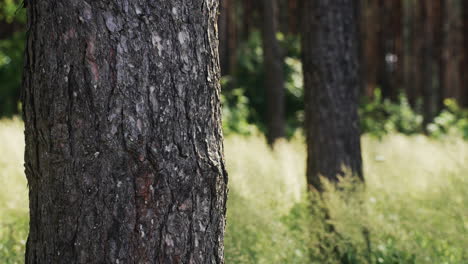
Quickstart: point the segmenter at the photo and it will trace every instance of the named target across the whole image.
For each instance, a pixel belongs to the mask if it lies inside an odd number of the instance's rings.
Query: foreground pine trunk
[[[25,164],[30,192],[30,232],[27,244],[26,263],[223,263],[223,233],[225,221],[227,175],[224,166],[220,120],[220,94],[216,23],[218,2],[210,0],[144,1],[61,1],[28,1],[29,26],[23,92],[26,143]]]
[[[357,108],[360,85],[357,22],[357,1],[351,0],[332,1],[324,0],[304,1],[303,15],[302,36],[303,64],[305,89],[305,111],[306,121],[305,126],[308,149],[307,172],[308,184],[320,189],[319,175],[324,176],[333,181],[338,181],[337,176],[344,174],[343,168],[348,168],[353,174],[362,178],[362,168],[359,126]]]

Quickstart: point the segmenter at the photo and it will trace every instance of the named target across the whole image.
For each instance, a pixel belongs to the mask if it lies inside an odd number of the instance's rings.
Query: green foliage
[[[226,134],[232,133],[251,134],[255,126],[264,133],[266,129],[266,116],[267,116],[265,91],[261,36],[260,32],[253,32],[249,38],[239,49],[237,65],[233,75],[225,78],[222,83],[223,89],[223,103],[224,123]],[[393,133],[400,133],[409,135],[427,132],[433,137],[440,138],[447,134],[458,133],[468,139],[468,113],[460,109],[453,100],[446,100],[445,104],[446,108],[426,129],[423,125],[423,118],[419,107],[413,109],[404,94],[400,95],[397,102],[384,99],[380,90],[376,89],[373,99],[364,98],[359,108],[361,131],[379,137]],[[278,34],[278,39],[286,55],[284,61],[286,98],[287,135],[291,136],[301,127],[304,120],[303,87],[302,65],[300,59],[300,42],[297,37]]]
[[[441,138],[447,135],[452,134],[460,135],[467,139],[468,139],[468,110],[460,108],[457,104],[455,100],[451,99],[444,100],[445,109],[436,117],[432,123],[428,125],[428,130],[431,135],[437,138]]]
[[[226,135],[234,133],[239,134],[245,135],[249,135],[256,130],[255,126],[249,123],[249,99],[244,95],[244,91],[240,88],[236,88],[224,92],[221,97],[222,106],[223,128]],[[228,78],[226,77],[222,79],[222,83],[228,82]]]
[[[223,81],[223,93],[225,96],[225,105],[236,106],[238,97],[232,96],[233,89],[237,95],[240,93],[248,99],[245,105],[247,121],[250,124],[255,124],[261,131],[265,132],[266,117],[267,117],[265,88],[264,79],[263,55],[261,35],[257,30],[250,35],[248,40],[240,46],[238,53],[236,67],[233,75],[229,77],[228,81]],[[286,37],[278,33],[278,39],[285,53],[284,68],[286,93],[285,94],[287,129],[289,136],[293,135],[296,128],[300,127],[302,122],[303,101],[302,67],[299,58],[300,51],[298,38],[292,37]],[[238,110],[234,108],[228,112],[234,112]]]
[[[19,109],[19,99],[23,61],[23,50],[25,38],[25,33],[21,32],[17,32],[9,39],[0,40],[0,111],[0,115],[12,116],[14,114],[18,113]]]
[[[422,125],[423,117],[412,109],[407,99],[404,95],[400,95],[397,104],[387,99],[383,99],[380,89],[376,89],[372,100],[364,102],[359,109],[361,127],[362,133],[368,133],[380,137],[386,134],[397,132],[409,135],[423,132]]]
[[[19,98],[23,60],[23,55],[25,39],[25,34],[22,30],[17,32],[13,32],[11,36],[6,36],[7,38],[3,39],[5,36],[0,36],[0,116],[11,116],[18,113],[19,109]],[[21,1],[7,0],[0,0],[0,23],[15,25],[20,25],[26,23],[26,15],[22,8],[20,8]]]
[[[15,21],[22,22],[20,23],[24,23],[26,22],[26,18],[24,14],[22,14],[18,15],[18,14],[21,9],[21,5],[22,1],[18,0],[0,0],[0,20],[6,21],[7,23],[11,23]]]

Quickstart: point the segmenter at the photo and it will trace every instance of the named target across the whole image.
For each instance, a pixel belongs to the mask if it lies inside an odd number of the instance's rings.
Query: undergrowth
[[[457,136],[445,137],[438,140],[419,135],[411,136],[392,133],[379,139],[371,136],[363,136],[363,153],[366,181],[365,187],[358,185],[349,178],[344,178],[338,187],[325,183],[326,191],[323,195],[307,190],[305,180],[305,148],[302,137],[296,135],[289,141],[280,141],[272,152],[262,136],[254,132],[249,136],[229,135],[225,142],[225,154],[230,175],[230,193],[228,203],[228,221],[225,240],[226,263],[302,263],[360,263],[393,264],[434,263],[461,264],[468,263],[468,143]],[[0,263],[23,263],[23,255],[28,227],[27,187],[23,171],[23,125],[19,119],[0,121],[0,238]]]

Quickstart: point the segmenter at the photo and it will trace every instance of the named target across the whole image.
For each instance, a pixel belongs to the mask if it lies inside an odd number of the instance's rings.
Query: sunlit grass
[[[403,263],[448,263],[459,264],[468,263],[468,142],[455,138],[438,141],[421,136],[410,137],[392,134],[380,141],[368,136],[363,136],[363,156],[365,164],[366,187],[352,188],[353,182],[349,179],[344,179],[338,192],[333,185],[326,184],[327,191],[320,200],[317,194],[307,195],[305,181],[305,147],[300,136],[289,142],[280,142],[272,152],[261,135],[245,137],[231,135],[225,140],[225,154],[230,175],[230,197],[228,203],[228,223],[225,241],[226,263]],[[22,263],[27,230],[28,207],[26,182],[23,170],[23,126],[20,120],[0,120],[0,263]],[[327,231],[327,225],[335,228],[334,232]],[[369,231],[370,240],[366,240],[365,231]]]
[[[28,201],[26,179],[24,175],[23,156],[24,147],[23,124],[18,118],[11,120],[0,120],[0,263],[23,263],[23,255],[27,232],[28,212]]]

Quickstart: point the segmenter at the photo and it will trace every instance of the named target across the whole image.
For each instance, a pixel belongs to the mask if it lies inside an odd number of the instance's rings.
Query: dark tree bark
[[[299,2],[300,0],[288,0],[288,15],[287,13],[288,21],[288,33],[291,34],[298,34],[300,21],[300,17]]]
[[[463,74],[462,85],[462,95],[461,95],[463,99],[461,100],[460,104],[465,107],[468,107],[468,74],[466,74],[468,71],[468,2],[466,1],[462,1],[462,18],[463,30],[462,28],[463,34],[463,55],[462,70]]]
[[[415,70],[419,67],[415,67],[415,63],[418,58],[414,55],[415,49],[415,43],[418,39],[415,25],[417,20],[416,17],[416,11],[415,9],[416,1],[403,1],[403,39],[404,44],[403,53],[403,87],[405,94],[408,99],[409,103],[413,106],[415,106],[416,99],[415,92],[416,85],[415,84],[416,77]]]
[[[267,105],[267,138],[270,145],[274,144],[274,141],[285,136],[285,99],[284,82],[283,59],[278,41],[276,37],[277,26],[276,5],[277,4],[276,0],[263,0],[263,4],[262,8],[263,14],[262,36],[264,65],[265,71],[265,85]]]
[[[372,98],[375,87],[380,87],[385,98],[396,100],[399,92],[402,86],[402,81],[403,75],[402,71],[403,39],[403,14],[402,1],[398,0],[393,1],[371,0],[363,0],[363,15],[361,21],[363,32],[363,52],[364,58],[363,63],[365,82],[365,95]]]
[[[26,263],[223,263],[223,233],[225,222],[227,174],[224,167],[220,113],[219,69],[216,26],[218,2],[205,0],[143,1],[63,1],[28,1],[29,32],[23,86],[23,98],[26,142],[25,165],[30,197],[30,232],[27,243]]]
[[[344,168],[348,169],[352,174],[362,179],[362,165],[359,128],[357,108],[360,83],[359,65],[358,22],[357,14],[358,8],[357,1],[351,0],[330,1],[326,0],[317,0],[315,1],[305,1],[302,30],[303,67],[305,86],[305,109],[306,121],[305,125],[308,151],[307,164],[307,178],[310,185],[320,189],[319,175],[323,176],[333,181],[337,181],[339,176],[345,173]]]
[[[439,111],[440,110],[441,86],[441,68],[440,68],[442,60],[441,56],[442,32],[442,4],[441,0],[434,0],[432,1],[422,1],[420,2],[423,15],[421,16],[423,27],[422,49],[421,63],[419,67],[421,67],[423,80],[420,84],[423,86],[419,89],[422,91],[423,102],[424,122],[426,124],[432,121]]]
[[[254,5],[253,0],[243,0],[242,3],[242,16],[243,14],[242,21],[242,35],[244,40],[248,39],[252,30],[254,17]]]
[[[382,93],[383,97],[395,100],[397,99],[399,90],[401,89],[402,81],[402,65],[403,43],[402,32],[403,28],[402,24],[403,18],[402,14],[403,12],[402,0],[396,0],[386,1],[380,0],[381,7],[380,12],[378,15],[381,20],[379,36],[380,47],[382,48],[381,56],[381,65],[380,84],[382,88]]]
[[[379,40],[379,34],[381,25],[380,20],[380,3],[376,0],[363,0],[362,8],[363,8],[361,19],[363,44],[362,47],[363,60],[362,64],[364,81],[364,89],[363,93],[367,98],[372,98],[374,94],[374,90],[378,87],[379,73],[384,72],[379,69],[384,66],[382,63],[384,56]]]
[[[447,98],[451,98],[456,99],[460,104],[463,100],[463,92],[462,81],[463,77],[462,66],[462,62],[463,56],[459,56],[463,53],[463,38],[461,8],[461,2],[458,0],[447,0],[443,2],[443,21],[442,54],[442,78],[441,89],[442,99]]]
[[[219,34],[219,47],[221,70],[222,75],[227,75],[231,74],[235,67],[236,62],[237,42],[237,30],[235,18],[235,4],[233,0],[220,0],[220,14],[218,22]]]
[[[229,10],[228,9],[229,5],[228,4],[229,0],[220,0],[220,6],[219,10],[220,14],[218,19],[219,39],[219,57],[220,61],[221,73],[223,76],[229,73],[229,60],[228,37],[228,14]]]

